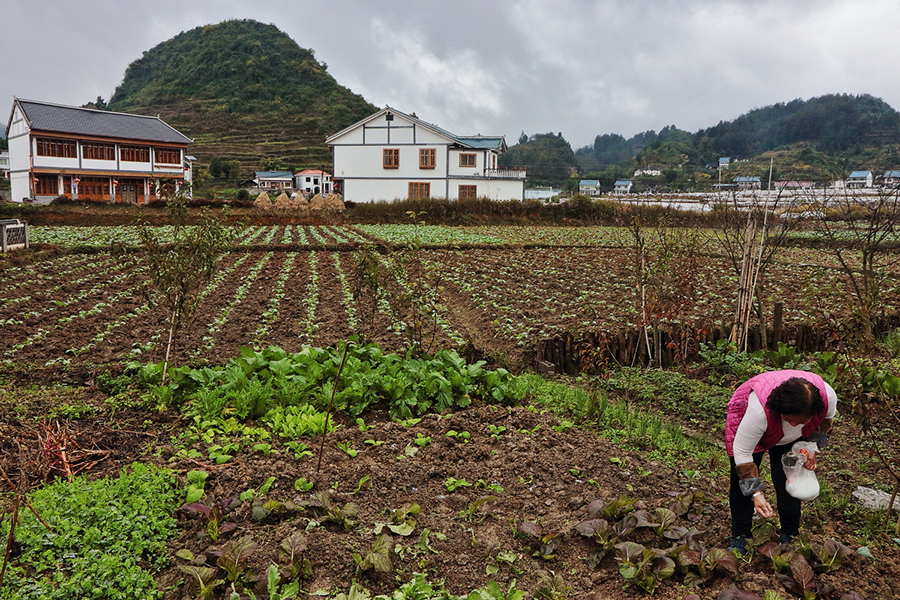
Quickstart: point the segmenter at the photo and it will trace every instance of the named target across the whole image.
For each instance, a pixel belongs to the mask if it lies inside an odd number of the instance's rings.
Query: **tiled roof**
[[[23,110],[32,130],[84,136],[95,136],[121,139],[182,144],[190,144],[192,140],[158,118],[145,116],[68,106],[21,99],[15,100]]]
[[[292,178],[293,176],[292,172],[288,171],[258,171],[254,174],[258,178]]]
[[[599,180],[580,180],[579,182],[579,186],[595,186],[599,185]]]
[[[501,136],[472,136],[468,137],[456,137],[457,142],[475,149],[502,149],[504,142],[504,138]]]
[[[854,171],[850,174],[849,178],[866,178],[869,176],[870,172],[868,171]]]
[[[615,182],[615,186],[628,186],[632,184],[632,180],[618,180]]]

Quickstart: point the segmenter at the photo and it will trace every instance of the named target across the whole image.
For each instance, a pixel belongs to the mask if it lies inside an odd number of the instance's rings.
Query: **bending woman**
[[[804,371],[782,370],[757,375],[738,387],[728,404],[725,439],[731,466],[730,503],[732,522],[732,540],[729,548],[741,555],[746,553],[746,538],[751,535],[753,511],[766,518],[775,514],[764,492],[759,470],[764,453],[769,452],[772,479],[781,528],[780,543],[790,543],[798,533],[801,515],[801,501],[788,494],[785,487],[787,481],[780,458],[790,450],[793,443],[801,439],[817,442],[820,447],[826,445],[836,410],[837,398],[834,389],[816,374]],[[803,466],[814,471],[816,466],[814,453]]]

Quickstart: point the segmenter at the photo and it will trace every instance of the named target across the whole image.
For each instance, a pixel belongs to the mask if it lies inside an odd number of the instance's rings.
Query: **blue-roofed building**
[[[884,172],[882,179],[882,185],[886,187],[893,188],[900,186],[900,170],[890,170]]]
[[[275,190],[292,189],[294,181],[293,173],[290,171],[255,171],[254,182],[257,187],[266,190]]]
[[[186,151],[192,140],[156,117],[83,108],[15,98],[6,131],[9,142],[11,198],[14,202],[30,201],[48,202],[60,196],[81,200],[142,204],[160,198],[163,182],[172,182],[176,189],[192,180],[192,157],[187,156]]]
[[[418,118],[414,113],[408,114],[390,107],[385,108],[329,137],[325,141],[332,150],[334,170],[333,176],[334,190],[343,195],[344,200],[359,202],[388,201],[410,198],[434,198],[465,199],[483,197],[501,200],[523,200],[526,170],[499,167],[499,156],[507,150],[504,136],[459,136]]]
[[[614,193],[618,195],[628,194],[632,191],[633,184],[632,180],[628,179],[622,179],[616,181],[614,185]]]
[[[851,173],[847,180],[847,188],[872,188],[874,185],[874,174],[870,171],[864,171],[860,170],[851,172]]]
[[[579,193],[584,195],[593,196],[598,196],[602,194],[599,180],[585,180],[579,180]]]
[[[752,189],[757,190],[761,188],[761,180],[759,176],[738,176],[733,179],[736,188],[742,190],[748,190]]]

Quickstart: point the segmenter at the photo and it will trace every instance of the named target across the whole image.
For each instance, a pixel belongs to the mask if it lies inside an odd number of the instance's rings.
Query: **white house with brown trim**
[[[439,198],[458,199],[482,197],[499,200],[523,200],[526,170],[498,168],[498,158],[507,148],[504,136],[458,136],[417,117],[386,106],[376,113],[328,137],[326,141],[333,154],[335,190],[343,195],[344,200],[359,202],[388,201],[410,198]]]
[[[160,118],[76,107],[15,98],[6,131],[9,144],[11,197],[14,202],[31,201],[48,202],[61,195],[80,200],[135,203],[140,204],[158,199],[163,182],[173,182],[176,188],[192,179],[192,162],[185,152],[192,140],[165,123]]]

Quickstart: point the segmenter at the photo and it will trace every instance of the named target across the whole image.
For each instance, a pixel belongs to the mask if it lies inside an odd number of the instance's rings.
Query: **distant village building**
[[[2,151],[0,154],[0,176],[6,179],[9,179],[9,151]]]
[[[728,168],[732,159],[729,157],[720,157],[718,160],[718,167],[720,170],[724,170]]]
[[[602,194],[599,180],[591,179],[593,180],[579,180],[579,193],[584,195],[593,196],[598,196]]]
[[[332,175],[322,170],[316,170],[308,169],[294,174],[294,188],[306,194],[315,194],[319,193],[328,194],[332,192]]]
[[[852,171],[847,180],[847,187],[859,189],[864,188],[872,188],[874,185],[874,174],[870,171],[860,171]]]
[[[890,170],[884,172],[882,181],[882,185],[886,187],[894,188],[900,186],[900,170]]]
[[[628,179],[623,179],[621,180],[617,180],[614,185],[614,194],[619,195],[629,194],[632,190],[633,184],[632,180]]]
[[[159,198],[164,182],[172,182],[174,190],[192,181],[192,163],[186,155],[186,149],[192,141],[157,117],[153,117],[76,107],[15,98],[6,130],[9,146],[9,173],[12,201],[48,202],[60,196],[83,200],[142,204]]]
[[[409,198],[434,198],[465,199],[483,197],[499,200],[523,200],[526,170],[498,167],[499,156],[507,150],[504,136],[457,136],[412,114],[407,114],[387,106],[372,115],[328,137],[325,141],[332,150],[334,170],[334,188],[346,200],[360,202],[383,200],[390,201]]]
[[[542,200],[549,200],[560,195],[563,191],[559,188],[547,187],[542,187],[537,187],[524,189],[524,197],[527,201],[529,199]]]
[[[291,171],[255,171],[254,182],[256,187],[265,190],[274,190],[289,189],[293,187],[294,180]]]
[[[660,176],[662,172],[659,168],[640,168],[635,170],[633,176],[636,177],[644,176],[653,177]]]
[[[733,179],[736,188],[740,190],[758,190],[761,186],[761,181],[759,176],[738,176]]]

